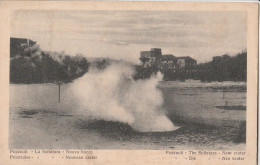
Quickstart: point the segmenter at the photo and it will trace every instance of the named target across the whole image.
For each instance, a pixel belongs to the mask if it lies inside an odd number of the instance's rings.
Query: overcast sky
[[[101,11],[16,11],[12,13],[11,36],[16,37],[30,38],[38,43],[43,50],[57,51],[59,52],[64,51],[68,54],[73,55],[79,53],[89,57],[107,57],[126,60],[139,63],[140,51],[147,50],[151,48],[162,48],[162,54],[172,54],[176,56],[189,56],[200,62],[210,61],[213,56],[228,54],[233,55],[239,52],[246,48],[246,13],[237,11],[218,12],[196,11]]]

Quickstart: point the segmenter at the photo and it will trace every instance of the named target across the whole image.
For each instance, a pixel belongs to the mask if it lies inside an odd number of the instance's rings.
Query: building
[[[139,61],[140,59],[140,65],[145,68],[154,67],[158,67],[160,63],[160,59],[162,55],[161,50],[160,48],[153,48],[149,51],[142,51],[140,52],[140,56]]]
[[[167,55],[162,55],[160,59],[160,68],[161,70],[172,69],[176,69],[177,65],[177,58],[171,54],[165,54]]]
[[[177,57],[177,67],[181,69],[188,69],[192,68],[197,65],[197,61],[192,58],[188,56],[183,56],[185,57]]]
[[[176,57],[171,54],[168,54],[162,55],[161,50],[160,48],[153,48],[149,51],[141,51],[139,61],[140,59],[140,65],[144,68],[154,68],[162,70],[171,69],[175,70],[178,69],[190,69],[197,65],[197,61],[192,58],[188,56],[180,57]]]
[[[30,47],[36,44],[36,42],[29,39],[21,38],[15,38],[11,37],[10,40],[10,58],[13,57],[15,57],[17,55],[21,55],[24,51],[25,48]]]

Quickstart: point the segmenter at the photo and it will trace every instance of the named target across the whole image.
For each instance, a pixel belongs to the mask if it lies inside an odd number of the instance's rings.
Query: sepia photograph
[[[10,41],[9,130],[9,149],[59,149],[132,150],[181,150],[185,149],[220,150],[233,150],[244,151],[246,146],[247,86],[247,13],[243,11],[188,11],[104,10],[16,10],[11,12]]]

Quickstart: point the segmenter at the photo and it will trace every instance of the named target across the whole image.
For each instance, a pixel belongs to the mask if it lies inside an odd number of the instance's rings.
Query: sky
[[[49,51],[65,52],[70,55],[81,54],[87,57],[106,57],[125,60],[139,64],[140,51],[150,50],[152,48],[161,48],[163,54],[172,54],[177,57],[182,56],[189,56],[198,61],[198,63],[210,61],[213,56],[217,56],[225,54],[234,55],[247,47],[246,35],[247,31],[246,26],[247,17],[246,12],[236,11],[122,11],[118,10],[88,11],[42,11],[16,10],[11,15],[11,37],[28,38],[38,42],[42,50]]]

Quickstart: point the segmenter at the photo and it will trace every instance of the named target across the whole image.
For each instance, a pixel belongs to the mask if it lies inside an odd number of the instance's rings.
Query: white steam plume
[[[72,99],[77,102],[77,109],[81,112],[85,112],[86,115],[90,115],[98,119],[101,119],[109,121],[116,121],[129,124],[135,130],[143,132],[156,132],[171,131],[177,129],[164,113],[164,110],[162,109],[163,99],[161,91],[156,87],[158,82],[162,79],[162,75],[159,74],[150,78],[151,79],[134,81],[131,78],[134,73],[134,69],[130,65],[120,64],[112,64],[103,71],[91,70],[82,77],[74,81],[69,87],[67,93],[75,98]]]

